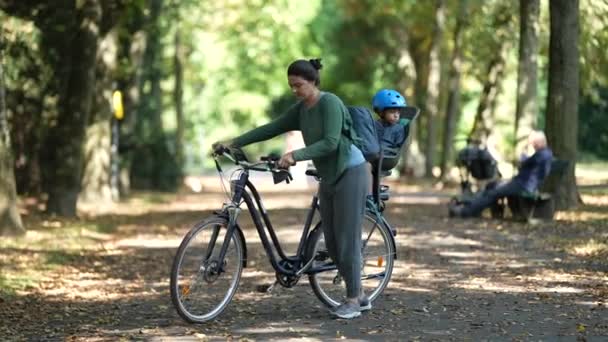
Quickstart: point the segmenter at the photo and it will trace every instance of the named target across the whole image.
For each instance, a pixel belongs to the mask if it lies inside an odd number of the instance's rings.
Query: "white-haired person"
[[[463,204],[452,204],[448,207],[450,216],[465,217],[472,217],[479,216],[484,209],[493,205],[498,199],[509,196],[516,195],[526,192],[535,192],[542,183],[550,171],[553,155],[550,149],[547,145],[547,140],[545,134],[541,131],[532,131],[528,138],[528,144],[534,149],[534,153],[530,157],[522,157],[519,169],[518,174],[509,181],[503,183],[492,189],[483,192],[469,203]]]

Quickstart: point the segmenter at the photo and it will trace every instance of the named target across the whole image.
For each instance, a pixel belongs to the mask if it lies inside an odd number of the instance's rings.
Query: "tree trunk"
[[[24,99],[25,104],[22,108],[18,106],[12,107],[13,113],[11,131],[13,138],[11,142],[16,160],[15,167],[15,175],[18,193],[35,196],[39,196],[42,192],[42,167],[40,163],[40,151],[42,150],[43,134],[45,127],[41,124],[43,121],[45,94],[45,88],[39,90],[38,98]],[[15,140],[15,136],[19,136],[17,144]]]
[[[436,141],[437,122],[439,103],[440,99],[439,94],[441,86],[441,56],[440,58],[441,44],[444,27],[444,0],[437,0],[437,6],[435,14],[435,23],[433,33],[430,57],[430,65],[428,86],[426,94],[426,104],[427,128],[425,158],[425,177],[433,177],[434,157],[436,150]]]
[[[61,57],[60,61],[62,67],[57,70],[56,77],[60,78],[61,89],[58,100],[58,118],[55,126],[50,129],[45,145],[47,149],[47,162],[45,166],[51,173],[47,180],[47,189],[48,193],[47,212],[64,216],[75,216],[77,198],[80,190],[83,160],[83,147],[86,128],[88,123],[95,82],[95,63],[100,31],[99,24],[102,12],[99,0],[82,0],[74,14],[76,20],[75,25],[70,27],[72,34],[62,36],[66,39],[72,38],[68,45],[65,41],[60,42],[61,47],[58,52]]]
[[[126,196],[130,193],[131,187],[130,182],[131,176],[130,172],[137,138],[135,133],[135,129],[137,122],[137,109],[141,100],[140,86],[143,75],[142,67],[146,44],[146,40],[144,8],[131,2],[128,6],[131,19],[120,27],[121,30],[125,30],[129,34],[119,35],[119,42],[118,61],[128,61],[128,64],[123,68],[129,71],[117,74],[117,88],[122,90],[124,113],[125,117],[120,124],[120,129],[121,137],[119,147],[120,158],[119,173],[119,196]]]
[[[162,37],[160,17],[163,7],[163,0],[151,0],[149,4],[149,13],[146,31],[146,43],[142,66],[143,71],[140,86],[141,100],[138,107],[135,134],[137,141],[137,145],[134,151],[131,167],[131,183],[133,187],[164,190],[173,190],[177,184],[179,173],[174,154],[170,152],[166,135],[163,128],[162,117],[162,95],[161,82],[163,74],[161,55],[162,47]]]
[[[453,141],[456,128],[456,124],[460,113],[460,71],[462,55],[462,37],[463,27],[465,23],[467,10],[467,0],[460,0],[459,5],[459,11],[455,27],[453,42],[454,45],[451,57],[448,86],[449,90],[447,108],[445,120],[445,127],[443,137],[442,157],[440,166],[442,179],[446,178],[449,172],[448,168],[451,163],[454,142]]]
[[[184,133],[184,128],[185,124],[184,120],[183,101],[183,80],[185,53],[185,48],[181,40],[181,31],[179,25],[179,17],[178,15],[176,26],[174,45],[175,52],[174,57],[174,72],[175,82],[173,95],[176,114],[176,122],[175,149],[176,161],[179,168],[183,168],[184,162],[184,153],[183,149]]]
[[[491,60],[488,66],[487,78],[485,82],[477,109],[476,115],[474,121],[473,128],[468,136],[482,141],[486,141],[490,134],[494,125],[494,110],[500,89],[499,85],[504,73],[505,65],[504,50],[505,52],[507,44],[503,42],[498,52],[498,55]]]
[[[107,202],[113,201],[110,180],[111,146],[111,122],[113,111],[111,106],[114,74],[117,60],[117,41],[116,32],[111,32],[100,42],[96,66],[96,72],[95,95],[93,99],[93,106],[86,134],[84,147],[85,159],[82,181],[82,189],[79,197],[79,201],[92,203]]]
[[[428,88],[429,72],[429,58],[430,52],[428,44],[424,44],[418,37],[413,36],[409,43],[409,47],[415,70],[414,93],[413,100],[407,103],[419,107],[422,113],[416,121],[411,124],[409,140],[407,148],[402,148],[402,160],[400,173],[404,175],[410,175],[416,177],[420,177],[424,176],[425,168],[425,158],[419,142],[424,139],[422,127],[424,127],[427,121],[425,104],[426,94],[426,89]]]
[[[17,206],[17,198],[12,153],[10,143],[10,137],[5,108],[5,100],[3,70],[2,49],[2,41],[0,38],[0,236],[13,235],[20,235],[25,232]]]
[[[526,139],[530,131],[534,127],[538,111],[537,94],[537,64],[538,42],[538,22],[540,7],[540,0],[520,0],[520,31],[517,94],[515,125],[515,146],[513,160],[517,160],[517,156],[524,151],[527,142]]]
[[[509,30],[498,30],[509,23],[510,19],[508,4],[507,2],[496,7],[493,16],[493,27],[497,28],[496,36],[494,38],[495,44],[494,49],[497,53],[490,60],[488,64],[488,68],[486,73],[487,77],[485,81],[474,121],[472,130],[470,132],[469,137],[481,140],[483,142],[487,142],[494,125],[494,116],[498,95],[500,91],[500,83],[503,77],[506,61],[506,54],[510,47],[510,41],[508,35]]]
[[[561,209],[567,209],[577,206],[579,202],[579,196],[576,184],[575,169],[577,150],[579,79],[579,54],[578,45],[579,23],[579,0],[551,0],[550,5],[550,29],[549,82],[547,102],[546,129],[549,145],[553,150],[556,157],[571,162],[564,176],[559,178],[553,177],[547,181],[547,187],[555,194],[556,208]]]

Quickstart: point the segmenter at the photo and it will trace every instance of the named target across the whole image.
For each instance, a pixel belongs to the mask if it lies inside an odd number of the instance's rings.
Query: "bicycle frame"
[[[221,248],[219,256],[220,263],[224,258],[233,234],[237,228],[236,220],[241,209],[239,205],[244,201],[251,216],[265,251],[273,268],[280,274],[296,276],[295,275],[316,273],[337,268],[333,264],[325,266],[307,269],[303,272],[302,265],[309,261],[305,259],[308,238],[311,232],[312,221],[315,213],[319,208],[319,202],[317,194],[313,196],[299,242],[296,255],[292,257],[288,257],[284,252],[273,227],[267,211],[262,202],[261,197],[255,187],[249,180],[249,170],[243,169],[240,176],[237,180],[233,180],[231,185],[234,191],[231,201],[223,210],[223,214],[229,218],[229,222],[228,229]],[[214,233],[209,247],[213,248],[218,235]],[[283,264],[292,266],[289,268],[284,267]]]
[[[242,168],[238,179],[231,181],[231,187],[234,191],[230,203],[225,205],[223,209],[219,214],[227,218],[229,222],[219,256],[219,266],[223,262],[232,237],[235,231],[241,240],[246,254],[246,243],[243,234],[236,221],[241,210],[240,206],[244,201],[251,216],[265,251],[273,268],[279,274],[290,276],[299,276],[303,274],[313,274],[336,269],[336,264],[328,263],[314,267],[310,267],[313,259],[305,260],[308,247],[309,236],[315,231],[321,228],[318,222],[311,231],[312,222],[315,212],[319,210],[319,200],[317,194],[313,196],[299,242],[296,255],[289,258],[284,252],[272,225],[269,215],[256,188],[249,180],[249,170],[268,171],[268,169],[251,166]],[[368,208],[368,213],[376,218],[376,227],[381,225],[393,232],[395,231],[380,212],[376,203],[374,210]],[[208,247],[209,254],[205,259],[209,258],[216,243],[219,232],[219,227],[213,234]],[[391,243],[395,252],[396,246],[393,234],[389,234]],[[374,191],[376,202],[380,200],[378,191]],[[217,172],[222,172],[220,167],[216,160]],[[267,229],[271,239],[268,238],[265,228]],[[376,184],[378,184],[376,174]],[[394,257],[396,258],[396,251]]]

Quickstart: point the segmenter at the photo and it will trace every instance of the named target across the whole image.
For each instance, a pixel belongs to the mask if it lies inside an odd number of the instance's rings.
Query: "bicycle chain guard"
[[[295,286],[298,282],[300,278],[300,276],[281,274],[283,273],[276,272],[276,278],[279,284],[284,287],[289,288]]]
[[[276,272],[275,275],[278,283],[282,286],[287,288],[291,288],[297,284],[300,278],[300,275],[289,275],[278,272]],[[293,270],[293,266],[290,262],[283,260],[279,262],[281,266],[288,270]]]

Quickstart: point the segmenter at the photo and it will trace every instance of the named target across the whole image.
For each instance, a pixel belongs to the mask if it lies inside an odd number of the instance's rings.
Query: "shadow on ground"
[[[250,219],[244,219],[242,224],[247,237],[250,265],[245,269],[239,290],[233,301],[216,321],[199,325],[187,324],[178,317],[170,301],[168,286],[172,259],[181,238],[192,224],[210,214],[209,210],[171,210],[130,215],[104,215],[86,219],[87,223],[106,227],[94,248],[70,249],[4,248],[0,254],[5,260],[37,255],[42,262],[54,265],[40,284],[2,298],[0,302],[0,335],[3,339],[66,340],[175,340],[236,339],[275,340],[298,339],[321,340],[346,338],[350,340],[572,340],[576,338],[599,341],[608,337],[608,312],[606,305],[608,263],[586,262],[548,244],[538,232],[550,232],[552,224],[532,227],[509,221],[447,219],[442,201],[435,204],[389,204],[387,218],[397,229],[398,257],[391,283],[372,311],[353,321],[333,320],[313,294],[304,277],[293,289],[278,288],[270,294],[255,292],[257,285],[271,282],[274,276]],[[289,208],[272,210],[271,216],[287,251],[295,250],[306,208]],[[8,269],[13,266],[4,260],[2,267]],[[590,208],[602,212],[602,206]],[[284,200],[286,195],[272,195]]]

